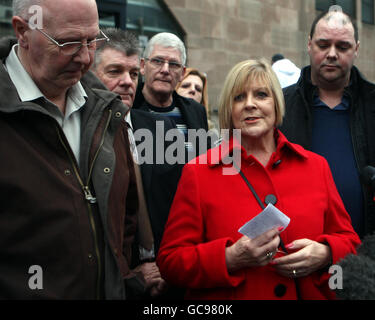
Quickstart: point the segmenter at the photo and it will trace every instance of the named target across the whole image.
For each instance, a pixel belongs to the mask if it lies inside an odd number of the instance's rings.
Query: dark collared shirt
[[[313,118],[314,120],[312,134],[312,150],[326,158],[331,169],[333,177],[340,195],[344,203],[346,209],[351,217],[353,226],[356,232],[361,236],[363,235],[364,219],[363,194],[353,148],[350,125],[350,100],[348,96],[344,95],[340,104],[331,109],[315,95],[313,99]]]

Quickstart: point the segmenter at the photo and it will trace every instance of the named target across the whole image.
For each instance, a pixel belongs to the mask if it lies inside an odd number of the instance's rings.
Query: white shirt
[[[125,120],[128,125],[128,129],[127,130],[129,139],[130,147],[132,153],[133,159],[137,164],[139,163],[138,158],[138,153],[134,136],[132,123],[131,119],[130,110],[128,111],[125,117]]]
[[[138,153],[134,136],[132,123],[131,118],[131,110],[125,115],[125,120],[128,125],[128,130],[127,128],[130,145],[130,147],[132,154],[134,162],[135,160],[136,165],[139,164],[138,157]],[[141,261],[145,260],[154,259],[155,257],[154,244],[151,246],[153,246],[151,250],[148,250],[139,245],[139,257]]]
[[[54,119],[58,122],[62,129],[79,164],[81,125],[81,115],[79,111],[84,105],[86,102],[87,95],[80,82],[71,87],[68,92],[66,103],[66,108],[65,115],[61,112],[59,108],[45,97],[23,66],[18,57],[16,51],[17,44],[13,46],[13,47],[5,62],[5,66],[22,102],[33,101],[41,97],[50,103],[46,104],[46,109]]]

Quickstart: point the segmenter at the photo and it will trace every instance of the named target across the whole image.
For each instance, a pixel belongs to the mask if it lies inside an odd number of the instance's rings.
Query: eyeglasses
[[[85,43],[77,41],[68,42],[62,43],[61,44],[54,39],[42,30],[37,28],[35,29],[39,31],[40,32],[52,42],[60,48],[60,52],[65,55],[73,55],[77,53],[82,47],[83,46],[87,46],[88,50],[93,51],[97,50],[110,40],[101,30],[99,30],[102,37],[99,37],[93,40],[89,41]]]
[[[155,67],[160,68],[166,63],[168,64],[170,69],[176,71],[180,69],[183,65],[180,63],[173,61],[169,61],[157,58],[153,58],[149,59],[150,58],[146,58],[144,59],[148,61]]]

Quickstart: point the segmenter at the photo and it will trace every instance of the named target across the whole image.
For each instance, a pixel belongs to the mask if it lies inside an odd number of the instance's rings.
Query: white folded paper
[[[269,203],[265,209],[259,214],[255,217],[242,226],[238,231],[242,234],[252,239],[253,239],[265,232],[273,228],[278,227],[283,227],[282,232],[288,226],[290,222],[290,218],[283,213],[278,209],[270,203]]]

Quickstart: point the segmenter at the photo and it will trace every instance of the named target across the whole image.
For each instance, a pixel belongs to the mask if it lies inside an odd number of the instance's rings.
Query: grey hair
[[[13,0],[12,6],[13,10],[13,16],[19,16],[25,18],[27,17],[29,8],[33,5],[39,5],[44,1],[42,0]]]
[[[103,51],[108,48],[116,50],[121,52],[128,56],[136,55],[140,58],[140,49],[139,42],[135,34],[131,32],[120,29],[114,28],[102,28],[102,32],[111,40],[107,42],[103,46],[96,50],[94,63],[92,67],[95,69],[101,62],[101,56]]]
[[[184,43],[182,42],[180,38],[175,35],[171,33],[163,32],[164,33],[159,33],[152,37],[148,43],[147,44],[144,53],[144,58],[149,58],[151,54],[153,51],[155,45],[158,45],[164,48],[166,48],[171,47],[180,50],[181,62],[184,66],[186,62],[186,51]]]

